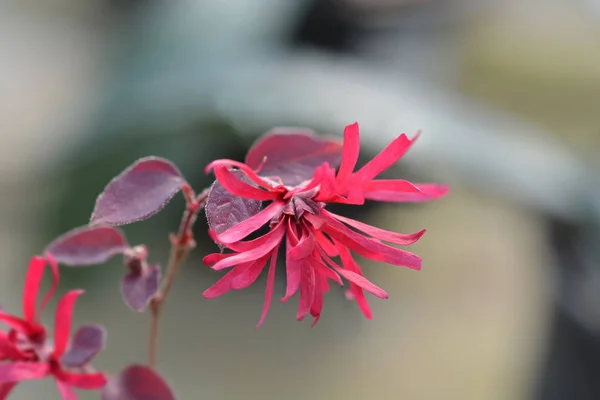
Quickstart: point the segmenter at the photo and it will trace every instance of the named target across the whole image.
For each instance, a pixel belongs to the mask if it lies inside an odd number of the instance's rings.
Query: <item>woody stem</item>
[[[148,352],[149,358],[149,367],[156,368],[157,363],[158,350],[159,322],[162,309],[172,286],[178,271],[190,252],[195,246],[192,229],[199,212],[204,206],[210,189],[206,189],[196,197],[192,189],[187,185],[183,188],[183,192],[186,199],[186,209],[180,225],[178,234],[170,237],[172,243],[170,257],[166,270],[165,276],[158,292],[150,303],[150,320]]]

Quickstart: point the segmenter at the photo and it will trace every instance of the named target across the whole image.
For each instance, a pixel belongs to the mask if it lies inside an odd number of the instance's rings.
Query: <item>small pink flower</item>
[[[434,184],[414,184],[404,180],[384,180],[375,178],[405,154],[416,138],[410,139],[403,133],[363,167],[354,172],[359,154],[359,138],[358,123],[345,127],[340,166],[337,171],[326,162],[312,169],[312,177],[290,187],[279,176],[271,176],[259,168],[254,169],[246,164],[227,159],[217,160],[207,166],[206,171],[213,171],[219,183],[234,196],[271,202],[261,211],[219,233],[209,231],[216,243],[232,251],[228,253],[217,253],[206,256],[204,262],[215,270],[233,268],[214,285],[203,293],[206,298],[214,298],[232,289],[240,289],[252,285],[269,261],[266,294],[262,315],[257,327],[262,324],[267,314],[273,293],[276,261],[280,245],[285,239],[286,247],[286,266],[287,288],[282,301],[289,300],[299,289],[300,295],[297,319],[302,320],[309,312],[314,318],[313,326],[321,315],[324,293],[328,291],[330,280],[342,285],[342,277],[350,282],[349,297],[355,300],[365,316],[371,320],[371,312],[363,291],[384,299],[388,297],[386,292],[366,279],[351,253],[355,252],[367,258],[417,270],[421,269],[421,259],[416,255],[383,242],[405,245],[413,244],[424,234],[425,230],[412,234],[400,234],[381,229],[332,213],[326,209],[327,203],[337,203],[361,205],[367,200],[394,202],[424,202],[444,196],[448,191],[447,187]],[[242,240],[268,223],[270,232],[253,240]],[[290,151],[279,147],[276,151]],[[246,159],[257,158],[256,153]],[[255,148],[268,146],[257,144]],[[267,140],[275,142],[272,136]],[[331,151],[331,145],[325,149]]]
[[[55,330],[53,343],[48,342],[46,329],[39,321],[39,315],[45,307],[58,286],[58,268],[53,258],[49,254],[47,258],[33,257],[30,263],[26,278],[23,299],[23,318],[0,312],[0,321],[12,328],[7,332],[0,332],[0,360],[4,362],[0,366],[0,399],[5,399],[18,382],[34,379],[41,379],[53,375],[59,391],[65,400],[76,400],[77,397],[72,388],[91,389],[101,388],[106,382],[105,374],[99,373],[70,372],[66,370],[61,360],[67,349],[69,342],[73,311],[76,299],[84,291],[78,290],[70,291],[59,301],[55,315]],[[47,262],[50,264],[53,276],[53,282],[50,289],[43,299],[37,311],[36,306],[41,282]]]

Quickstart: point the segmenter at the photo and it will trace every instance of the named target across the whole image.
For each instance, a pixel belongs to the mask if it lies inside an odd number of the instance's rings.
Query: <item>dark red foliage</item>
[[[150,368],[142,365],[131,365],[121,372],[121,374],[110,379],[102,391],[102,400],[174,400],[175,398],[172,390],[168,384],[163,378]]]
[[[251,217],[260,211],[261,205],[261,201],[245,198],[233,195],[216,180],[210,190],[205,206],[205,211],[209,227],[213,231],[219,234],[225,231],[231,227]],[[243,180],[247,178],[241,173],[237,173],[238,177]]]
[[[62,264],[72,266],[83,266],[104,263],[114,255],[124,253],[128,245],[123,233],[119,229],[107,226],[101,226],[91,227],[85,226],[73,230],[61,236],[54,241],[47,247],[46,252],[52,254],[55,260]]]
[[[82,325],[74,334],[68,349],[61,359],[62,363],[69,367],[83,367],[97,354],[104,349],[107,335],[105,329],[99,325]]]
[[[144,265],[139,271],[132,270],[122,278],[121,286],[123,297],[127,305],[135,311],[143,311],[159,290],[161,275],[161,271],[159,266]]]
[[[316,169],[326,162],[334,168],[339,165],[342,155],[342,142],[337,139],[318,136],[309,130],[298,128],[276,128],[262,136],[248,151],[245,162],[249,167],[260,172],[261,177],[279,178],[284,185],[295,186],[306,180],[311,179]]]
[[[186,183],[185,179],[177,168],[168,160],[156,157],[146,157],[139,160],[116,177],[109,183],[98,198],[89,225],[110,225],[114,226],[128,224],[146,219],[163,209],[168,202]]]

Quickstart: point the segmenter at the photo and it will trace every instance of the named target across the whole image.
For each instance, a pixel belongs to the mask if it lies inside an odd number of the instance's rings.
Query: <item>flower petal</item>
[[[410,234],[403,234],[385,230],[351,219],[323,210],[321,212],[330,218],[334,218],[363,232],[377,239],[401,245],[409,245],[415,243],[422,237],[426,230],[422,230],[416,233]]]
[[[65,371],[61,369],[57,369],[54,373],[55,378],[68,385],[78,388],[88,390],[98,389],[103,387],[107,382],[106,376],[102,373],[74,373]]]
[[[267,189],[274,190],[275,188],[272,184],[266,181],[255,173],[248,165],[237,161],[226,159],[220,159],[212,162],[205,167],[205,173],[207,174],[213,169],[218,166],[230,168],[233,167],[237,168],[243,172],[248,178],[258,185],[263,187]]]
[[[36,379],[42,379],[49,375],[50,371],[49,364],[44,362],[12,362],[10,363],[0,364],[0,383],[8,383]]]
[[[206,255],[203,259],[203,263],[207,266],[211,266],[217,263],[217,262],[235,255],[234,253],[213,253]]]
[[[0,313],[0,321],[10,327],[24,334],[29,334],[33,330],[34,326],[33,324],[18,317],[8,314]]]
[[[353,231],[340,222],[332,218],[328,218],[327,223],[322,225],[323,231],[332,238],[352,250],[370,259],[381,261],[391,264],[401,266],[405,266],[412,269],[421,269],[422,259],[416,255],[409,252],[386,245],[377,240],[365,237]],[[304,217],[309,220],[313,219],[312,215],[308,214]],[[317,223],[322,222],[317,218]]]
[[[319,319],[322,311],[323,305],[323,296],[322,283],[325,278],[317,275],[315,281],[315,289],[313,302],[310,309],[310,314],[314,319],[311,325],[311,328],[315,326]]]
[[[265,294],[265,298],[263,308],[260,319],[256,327],[257,330],[262,324],[265,320],[269,310],[274,288],[276,267],[278,254],[278,247],[272,253],[270,263],[267,279]]]
[[[237,265],[212,286],[203,292],[203,296],[208,299],[218,297],[224,294],[230,290],[239,290],[247,287],[254,283],[262,271],[270,255],[269,253],[268,255],[257,260]]]
[[[323,173],[323,175],[320,181],[319,192],[314,200],[318,202],[331,202],[343,204],[350,204],[359,205],[364,203],[362,196],[358,199],[346,198],[341,195],[348,191],[336,183],[335,178],[335,171],[328,167]]]
[[[288,199],[292,197],[295,193],[306,192],[311,190],[315,188],[320,185],[327,173],[327,171],[331,170],[329,164],[325,162],[319,167],[315,171],[310,181],[303,187],[299,188],[297,192],[294,190],[290,191],[285,195],[284,199]]]
[[[315,240],[313,236],[309,233],[308,233],[301,237],[299,242],[294,246],[290,249],[287,250],[288,253],[291,259],[298,260],[305,258],[312,254],[315,246]]]
[[[231,227],[221,234],[217,234],[216,237],[219,242],[223,244],[230,244],[239,241],[263,226],[280,213],[283,209],[285,204],[282,202],[273,202],[258,213],[242,222]]]
[[[315,291],[314,300],[310,311],[312,316],[315,318],[311,326],[314,327],[318,321],[320,317],[323,305],[323,293],[328,292],[329,290],[328,278],[333,280],[343,286],[341,279],[335,271],[327,267],[319,257],[312,256],[308,259],[315,271]]]
[[[371,293],[371,294],[382,299],[386,299],[390,296],[382,289],[368,280],[363,276],[357,273],[341,268],[335,270],[345,278],[352,283]]]
[[[0,361],[11,359],[19,359],[24,355],[13,343],[9,338],[8,334],[6,332],[0,331]]]
[[[389,190],[371,190],[363,193],[365,198],[369,200],[388,202],[425,202],[434,200],[443,197],[449,193],[449,189],[446,185],[432,184],[422,184],[418,183],[413,185],[418,188],[420,192],[400,192]]]
[[[344,286],[343,282],[340,277],[335,271],[335,270],[331,268],[339,268],[339,266],[321,249],[319,249],[322,259],[320,260],[317,259],[317,266],[319,273],[332,280],[339,284],[340,286]],[[332,267],[330,268],[325,264],[326,263]],[[321,261],[325,259],[325,263]]]
[[[303,263],[301,270],[300,293],[300,297],[299,306],[296,318],[300,321],[304,319],[306,315],[310,310],[315,298],[316,286],[315,281],[316,279],[315,274],[315,270],[311,264],[305,260]]]
[[[300,286],[302,266],[305,260],[296,260],[289,258],[286,253],[286,291],[284,296],[281,300],[281,302],[285,302],[294,296]]]
[[[250,251],[262,245],[270,240],[272,240],[272,236],[276,234],[272,228],[269,232],[255,239],[247,241],[240,241],[232,243],[226,244],[226,247],[238,253]]]
[[[238,265],[228,272],[220,279],[214,284],[203,292],[203,296],[207,299],[215,298],[220,296],[228,292],[231,288],[231,284],[234,278],[241,274],[246,272],[249,267],[257,261],[250,261],[252,262],[243,263]]]
[[[363,275],[343,268],[338,264],[325,255],[324,258],[335,271],[343,277],[352,283],[371,293],[377,297],[386,299],[389,297],[385,291],[366,279]]]
[[[17,382],[6,382],[8,383],[1,384],[0,387],[0,400],[5,400],[17,384]]]
[[[372,313],[363,291],[361,287],[350,281],[350,293],[364,315],[367,319],[372,320]],[[346,247],[341,244],[336,242],[344,268],[348,270],[356,273],[362,275],[361,267],[355,262],[350,252]]]
[[[423,192],[414,184],[406,180],[397,179],[391,180],[381,180],[375,179],[366,182],[362,190],[366,193],[373,191],[390,191],[404,193],[415,193],[422,194]]]
[[[76,394],[72,388],[67,384],[61,381],[56,379],[55,382],[57,386],[59,393],[63,400],[78,400],[78,398]]]
[[[347,189],[347,193],[345,194],[346,198],[346,203],[348,204],[359,205],[363,205],[365,202],[364,190],[359,186],[352,186]]]
[[[269,239],[262,244],[248,251],[236,254],[230,257],[221,260],[211,267],[214,270],[219,270],[233,266],[245,262],[256,260],[266,255],[279,245],[285,232],[283,223],[280,222],[265,236],[269,235]]]
[[[341,164],[337,174],[337,180],[341,182],[348,178],[352,173],[358,160],[360,148],[359,127],[357,122],[345,127],[344,132],[344,138]]]
[[[255,282],[258,277],[263,270],[269,257],[267,256],[261,258],[250,264],[244,274],[239,274],[232,279],[231,286],[231,290],[239,290],[244,289],[248,287]],[[278,251],[276,247],[274,251]]]
[[[56,291],[58,287],[59,281],[59,272],[58,265],[52,254],[46,252],[46,259],[50,267],[51,272],[53,281],[50,288],[43,299],[40,305],[39,312],[41,313],[45,308],[47,304]]]
[[[295,229],[297,229],[296,226],[292,225],[291,219],[287,219],[286,240],[286,291],[284,296],[280,301],[285,302],[296,293],[300,285],[301,277],[301,271],[304,260],[300,259],[294,259],[291,255],[291,251],[299,242]]]
[[[225,166],[218,165],[214,167],[214,173],[216,178],[223,187],[233,194],[242,197],[261,201],[274,200],[279,196],[279,193],[260,189],[250,185],[244,182],[237,177]]]
[[[36,317],[36,306],[37,298],[43,275],[45,269],[46,261],[43,257],[35,256],[30,261],[25,280],[23,299],[23,316],[26,321],[34,321]]]
[[[74,306],[77,299],[84,291],[82,290],[72,290],[62,297],[57,306],[55,317],[54,350],[53,355],[60,359],[67,349],[71,328]]]
[[[405,154],[417,138],[419,134],[418,132],[411,140],[403,133],[393,141],[377,155],[353,175],[350,183],[357,181],[365,182],[374,178],[384,171],[391,167],[395,163]]]
[[[328,237],[325,236],[322,232],[318,230],[314,230],[312,235],[314,235],[318,245],[323,249],[328,256],[333,257],[338,256],[338,250]]]
[[[407,251],[388,246],[370,239],[364,237],[349,230],[345,231],[329,227],[325,229],[329,235],[351,249],[367,258],[379,261],[383,261],[390,264],[406,267],[417,270],[421,269],[422,259],[416,255]]]

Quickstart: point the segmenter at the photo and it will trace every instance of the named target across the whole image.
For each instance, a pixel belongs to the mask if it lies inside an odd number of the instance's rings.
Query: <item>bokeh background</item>
[[[164,313],[159,370],[173,384],[180,399],[242,399],[568,400],[600,399],[600,114],[600,2],[593,0],[95,0],[0,1],[0,269],[0,301],[6,309],[18,311],[23,278],[29,257],[60,233],[87,222],[96,196],[110,179],[138,157],[152,154],[171,158],[198,190],[211,183],[202,168],[213,158],[242,158],[255,137],[275,126],[304,126],[325,134],[340,134],[347,123],[360,122],[365,158],[373,155],[399,133],[424,129],[417,146],[398,165],[393,175],[451,184],[452,196],[426,205],[371,205],[343,212],[381,227],[409,233],[426,227],[429,233],[412,249],[424,258],[424,269],[420,273],[363,261],[367,276],[390,292],[389,301],[371,300],[374,321],[365,321],[356,306],[335,289],[327,295],[322,319],[314,329],[294,319],[296,305],[274,303],[265,325],[255,333],[263,299],[264,277],[250,289],[206,302],[200,294],[221,275],[204,268],[200,257],[213,249],[201,219],[196,227],[199,246],[183,270]],[[106,265],[85,269],[63,269],[62,291],[75,286],[87,289],[76,311],[77,322],[103,322],[109,330],[108,350],[97,359],[97,368],[117,372],[131,361],[146,361],[147,315],[131,313],[122,303],[117,282],[124,270],[119,259]],[[154,219],[124,228],[132,242],[150,245],[150,260],[164,264],[168,254],[167,235],[177,227],[183,203],[179,197]],[[19,386],[13,399],[59,399],[50,381]],[[98,399],[97,393],[82,393],[81,399]]]

